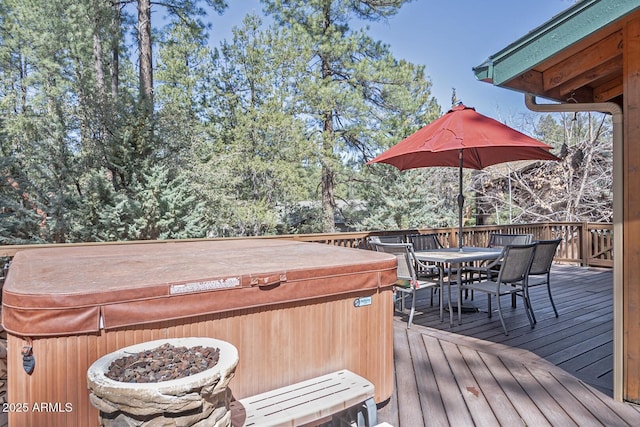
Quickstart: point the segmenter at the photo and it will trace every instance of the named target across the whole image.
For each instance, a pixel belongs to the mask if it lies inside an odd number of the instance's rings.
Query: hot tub
[[[14,257],[3,289],[2,320],[8,335],[8,380],[9,422],[11,426],[96,426],[99,415],[89,402],[86,377],[88,367],[101,356],[127,346],[157,339],[204,336],[228,341],[239,350],[239,363],[230,387],[236,399],[242,398],[341,369],[349,369],[374,383],[376,402],[390,398],[393,389],[392,286],[396,280],[396,259],[389,255],[363,250],[278,239],[247,239],[83,246],[24,250]]]

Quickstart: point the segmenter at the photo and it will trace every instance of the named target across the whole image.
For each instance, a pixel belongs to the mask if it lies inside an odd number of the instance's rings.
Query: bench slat
[[[319,420],[360,404],[374,397],[374,385],[367,380],[347,370],[342,370],[336,372],[239,400],[239,402],[246,412],[245,427],[261,426],[287,426],[304,424]]]

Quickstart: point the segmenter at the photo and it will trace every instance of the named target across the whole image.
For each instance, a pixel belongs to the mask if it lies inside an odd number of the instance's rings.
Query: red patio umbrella
[[[463,167],[480,170],[491,165],[518,160],[560,160],[550,152],[550,146],[528,136],[493,119],[476,112],[474,108],[458,104],[441,117],[417,131],[367,163],[388,163],[402,170],[435,166],[458,166],[460,170],[458,203],[459,209],[459,233],[458,237],[459,247],[462,248],[462,214],[464,202],[462,187]]]

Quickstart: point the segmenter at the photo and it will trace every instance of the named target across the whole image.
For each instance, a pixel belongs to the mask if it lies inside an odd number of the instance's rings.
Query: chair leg
[[[552,307],[554,311],[555,317],[557,318],[559,317],[558,312],[554,303],[552,296],[550,286],[548,289],[549,297]]]
[[[472,283],[475,281],[473,273],[466,272],[466,278],[462,280],[462,275],[460,280],[461,282],[463,281],[467,283]],[[466,301],[469,297],[469,290],[465,288],[465,293],[464,298]],[[470,293],[471,295],[471,299],[473,302],[474,298],[474,292],[472,289]],[[480,277],[477,281],[481,281]]]
[[[528,290],[527,289],[526,295],[526,299],[525,304],[526,304],[525,308],[527,309],[530,314],[530,318],[533,322],[533,324],[536,324],[537,322],[534,311],[531,304],[531,300],[529,296]]]
[[[512,294],[512,296],[518,295],[522,296],[524,305],[527,311],[527,315],[532,328],[537,322],[531,303],[530,295],[527,287],[522,289],[522,291],[518,292]]]
[[[403,312],[405,311],[405,301],[407,294],[406,292],[403,292],[397,289],[394,302],[398,311]]]
[[[462,290],[462,286],[458,285],[457,307],[458,319],[458,325],[461,325],[461,306]]]
[[[414,291],[411,295],[412,299],[410,312],[408,322],[407,329],[410,329],[413,319],[415,311],[415,304],[416,296],[415,298],[415,293]]]
[[[440,321],[443,322],[444,320],[444,298],[443,285],[444,281],[443,270],[439,268],[439,307]]]
[[[458,287],[458,325],[462,325],[462,275],[462,271],[459,267],[456,273],[456,280],[457,278],[456,284]],[[466,292],[469,289],[465,289]]]
[[[555,314],[556,319],[558,317],[558,313],[555,305],[553,300],[550,285],[550,274],[547,274],[547,288],[550,301]]]
[[[469,294],[469,290],[467,290],[469,289],[465,290],[465,300],[468,299]],[[473,302],[474,298],[474,292],[472,289],[470,293],[471,295],[471,299]]]
[[[534,328],[534,324],[537,323],[533,311],[528,294],[528,291],[523,291],[522,295],[526,313],[530,324],[531,328]],[[515,295],[515,293],[511,295]]]
[[[498,310],[500,320],[504,330],[505,335],[508,336],[508,331],[502,315],[501,308],[500,299],[500,295],[496,295]]]

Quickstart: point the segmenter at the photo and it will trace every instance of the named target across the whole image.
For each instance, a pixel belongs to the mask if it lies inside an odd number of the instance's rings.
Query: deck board
[[[401,346],[394,346],[394,357],[396,369],[397,386],[396,390],[399,419],[401,425],[423,425],[424,421],[421,412],[411,408],[420,408],[420,394],[417,385],[417,379],[421,377],[415,370],[415,366],[411,357],[409,350],[410,349],[408,336],[395,328],[394,331],[394,342],[398,342]]]
[[[455,344],[442,340],[441,345],[443,350],[447,355],[452,373],[458,386],[462,389],[462,393],[466,406],[476,425],[499,425],[498,421],[490,405],[487,400],[481,392],[481,386],[474,376],[470,366],[467,365],[467,361],[463,357],[461,349]],[[468,423],[460,425],[472,425]]]
[[[516,397],[523,396],[527,393],[511,372],[505,367],[503,362],[498,356],[487,353],[481,353],[481,356],[491,368],[491,374],[498,382],[509,402],[518,411],[519,419],[524,425],[536,425],[543,426],[549,424],[543,413],[538,407],[533,399],[522,399]],[[519,420],[513,420],[514,423]]]
[[[426,345],[427,352],[434,371],[436,385],[446,413],[450,425],[471,425],[472,420],[469,412],[466,407],[464,399],[460,392],[445,353],[439,342],[434,342],[430,345]],[[431,400],[436,400],[433,396]],[[434,409],[429,407],[430,410]]]
[[[479,426],[518,425],[553,426],[640,426],[640,409],[635,405],[614,401],[612,397],[613,303],[611,271],[570,266],[554,266],[552,273],[553,296],[560,315],[556,318],[550,305],[545,286],[530,289],[538,323],[531,329],[520,300],[514,310],[506,297],[502,302],[509,336],[504,335],[497,313],[488,319],[485,296],[476,294],[473,303],[481,311],[464,315],[462,325],[450,326],[448,320],[440,323],[438,308],[430,306],[428,298],[417,301],[417,312],[411,329],[406,329],[406,315],[397,312],[394,324],[394,346],[396,381],[397,387],[391,399],[379,405],[378,418],[395,426],[443,426],[474,425]]]
[[[549,422],[551,425],[566,426],[577,425],[565,411],[563,407],[557,402],[537,380],[537,369],[533,372],[520,362],[507,357],[502,357],[501,361],[505,364],[505,368],[511,373],[522,388],[524,392],[532,401]]]
[[[497,420],[499,425],[516,425],[513,421],[519,419],[520,416],[506,394],[491,373],[491,369],[487,362],[481,357],[479,353],[465,346],[459,346],[459,349],[471,371],[476,379],[482,379],[478,381],[478,386],[482,395],[476,396],[486,399],[488,404],[491,408],[493,414]]]
[[[415,369],[415,379],[419,393],[419,405],[420,411],[414,411],[421,414],[425,425],[430,426],[446,425],[447,420],[442,399],[426,398],[432,393],[437,393],[435,386],[436,380],[434,371],[427,354],[426,345],[421,334],[409,334],[409,340],[412,359]]]

